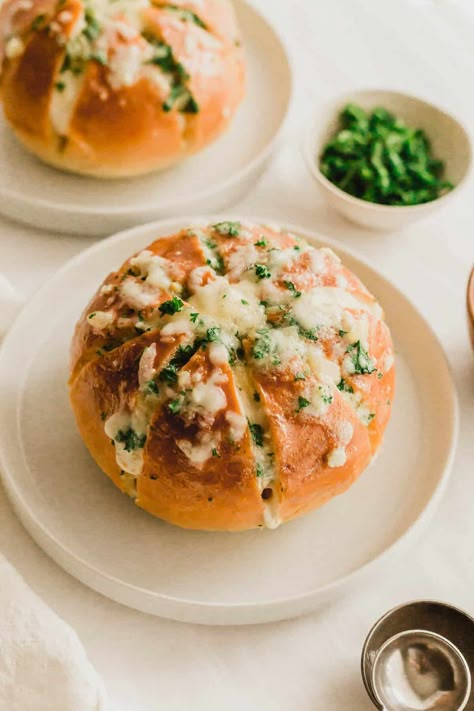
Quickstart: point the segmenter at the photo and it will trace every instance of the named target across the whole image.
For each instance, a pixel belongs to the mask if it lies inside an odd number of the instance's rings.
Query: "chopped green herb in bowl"
[[[349,103],[339,114],[339,130],[325,146],[320,159],[320,169],[325,177],[344,191],[360,199],[379,204],[401,206],[416,205],[434,200],[453,188],[453,184],[444,178],[444,163],[433,154],[429,138],[422,129],[410,126],[392,113],[381,107],[366,111],[356,104]]]
[[[461,122],[446,111],[422,99],[404,93],[379,89],[354,91],[324,106],[319,106],[310,121],[305,135],[304,154],[308,168],[330,206],[352,222],[367,228],[387,231],[400,230],[449,203],[467,181],[472,165],[472,143],[468,132]]]

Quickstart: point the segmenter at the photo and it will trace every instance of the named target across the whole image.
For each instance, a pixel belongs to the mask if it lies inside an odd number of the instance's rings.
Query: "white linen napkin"
[[[103,683],[89,661],[76,633],[50,609],[41,600],[27,585],[5,558],[0,553],[0,711],[112,711],[112,707],[106,696]]]

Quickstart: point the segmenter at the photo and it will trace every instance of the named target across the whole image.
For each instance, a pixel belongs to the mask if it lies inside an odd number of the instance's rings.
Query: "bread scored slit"
[[[87,363],[80,371],[70,386],[71,403],[81,435],[87,443],[90,452],[99,465],[122,491],[126,490],[128,477],[124,477],[124,471],[117,461],[116,453],[117,441],[112,446],[112,438],[106,433],[107,424],[112,417],[123,415],[126,423],[136,408],[138,401],[144,397],[145,383],[140,387],[139,377],[140,363],[146,350],[153,346],[156,350],[152,368],[157,374],[163,370],[176,353],[179,346],[186,339],[182,336],[177,336],[169,343],[161,343],[156,333],[147,333],[120,346],[112,352],[103,354],[99,359]],[[150,405],[159,407],[158,394],[149,389]],[[153,375],[149,382],[155,380]]]
[[[253,377],[252,371],[247,363],[237,362],[234,368],[234,372],[237,385],[237,396],[240,402],[242,410],[246,415],[251,433],[251,445],[256,464],[255,472],[264,508],[264,525],[268,528],[276,528],[281,522],[280,512],[281,487],[279,479],[278,468],[275,459],[275,445],[272,436],[267,415],[262,405],[261,392]]]
[[[250,432],[238,398],[233,372],[228,363],[221,363],[217,368],[212,362],[212,345],[198,350],[180,372],[176,386],[169,389],[166,400],[161,412],[156,412],[151,422],[143,474],[138,480],[138,494],[136,503],[163,519],[173,521],[184,527],[194,528],[240,530],[263,525],[263,506],[255,474],[256,464],[252,451]],[[188,386],[194,384],[194,390],[189,394]]]

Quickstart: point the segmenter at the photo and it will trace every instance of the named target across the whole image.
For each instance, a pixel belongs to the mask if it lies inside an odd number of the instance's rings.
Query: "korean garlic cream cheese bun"
[[[70,398],[82,438],[101,469],[143,509],[173,524],[192,529],[237,531],[259,527],[275,528],[281,523],[315,509],[346,490],[368,465],[380,446],[390,414],[395,378],[392,340],[379,303],[329,248],[316,249],[299,238],[272,227],[231,221],[212,225],[195,225],[176,234],[158,239],[107,277],[79,319],[72,345]]]
[[[5,116],[19,140],[43,161],[65,170],[102,177],[132,176],[166,168],[209,144],[226,129],[243,97],[245,75],[244,58],[233,8],[228,0],[115,0],[0,0],[0,82]]]

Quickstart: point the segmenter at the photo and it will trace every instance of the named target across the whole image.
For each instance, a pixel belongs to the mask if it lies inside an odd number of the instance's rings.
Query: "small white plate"
[[[18,144],[0,112],[0,212],[18,221],[54,231],[101,236],[139,224],[180,214],[219,211],[240,200],[254,184],[267,165],[280,136],[291,101],[292,89],[292,73],[288,55],[279,36],[265,18],[243,0],[234,0],[247,54],[247,94],[228,131],[208,148],[167,171],[127,180],[101,180],[65,173],[41,163]]]
[[[379,298],[384,307],[396,343],[398,380],[393,414],[379,458],[347,493],[320,509],[275,531],[261,530],[235,534],[189,532],[169,525],[141,511],[98,470],[78,435],[68,401],[67,387],[69,342],[80,311],[105,275],[159,235],[170,234],[193,221],[182,219],[141,226],[94,245],[60,270],[26,306],[7,336],[0,353],[0,443],[4,484],[21,520],[40,546],[71,574],[103,594],[139,610],[180,620],[211,624],[243,624],[278,620],[307,612],[348,586],[385,554],[407,540],[428,519],[445,486],[455,447],[457,431],[457,405],[454,387],[444,353],[433,332],[406,297],[376,271],[337,243],[299,228],[289,228],[317,245],[330,245]]]

